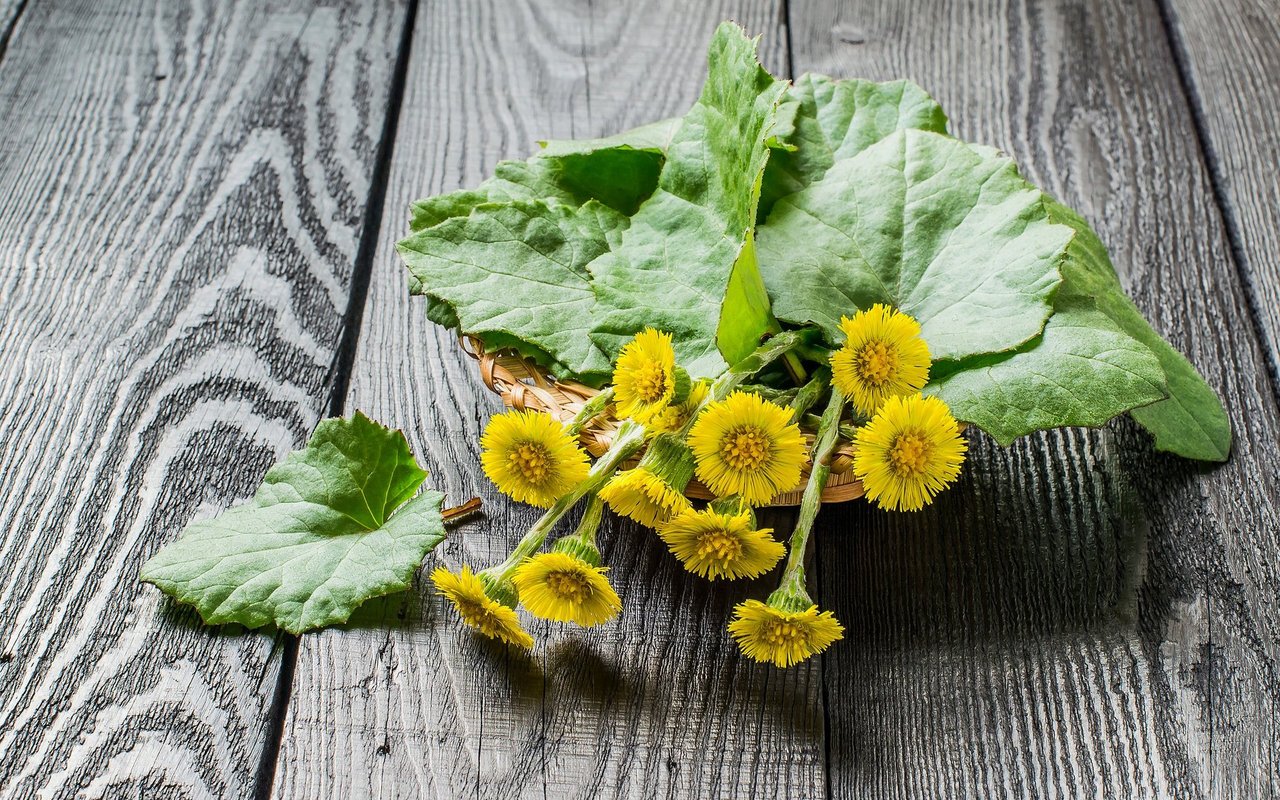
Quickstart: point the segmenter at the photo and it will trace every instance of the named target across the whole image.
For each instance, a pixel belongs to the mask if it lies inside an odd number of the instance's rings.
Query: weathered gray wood
[[[1280,180],[1277,176],[1280,152],[1280,12],[1275,3],[1262,0],[1226,0],[1212,3],[1193,0],[1164,0],[1165,14],[1197,117],[1210,171],[1216,186],[1234,257],[1243,271],[1252,314],[1270,359],[1272,392],[1280,369]],[[1256,543],[1258,551],[1247,561],[1262,560],[1264,567],[1251,582],[1264,588],[1273,623],[1260,642],[1241,641],[1213,655],[1228,668],[1240,663],[1239,648],[1267,647],[1264,664],[1272,682],[1269,699],[1243,693],[1235,681],[1213,693],[1222,699],[1217,713],[1226,732],[1226,746],[1214,739],[1215,775],[1226,792],[1242,797],[1280,793],[1280,700],[1275,686],[1280,669],[1274,611],[1280,589],[1273,537]],[[1249,607],[1233,602],[1236,614]]]
[[[1275,172],[1280,161],[1280,47],[1280,8],[1271,0],[1162,0],[1192,97],[1203,131],[1211,174],[1225,201],[1224,215],[1240,266],[1244,269],[1251,300],[1269,351],[1273,376],[1280,372],[1280,183]]]
[[[2,58],[8,43],[17,24],[25,5],[24,0],[0,0],[0,58]]]
[[[821,600],[850,627],[825,664],[831,785],[835,797],[1271,797],[1279,788],[1280,632],[1277,491],[1280,427],[1273,391],[1160,18],[1152,2],[949,2],[930,0],[831,3],[793,0],[791,12],[794,68],[877,78],[911,76],[938,96],[959,135],[1009,150],[1031,178],[1080,209],[1100,231],[1139,304],[1222,392],[1237,430],[1232,462],[1214,469],[1152,454],[1147,437],[1130,424],[1030,438],[1005,451],[976,436],[965,479],[938,504],[920,515],[887,515],[859,506],[829,510],[821,517]]]
[[[613,521],[602,535],[604,552],[626,606],[620,620],[593,631],[534,623],[538,647],[530,659],[476,639],[422,586],[405,601],[373,605],[354,626],[303,637],[275,786],[278,797],[814,797],[823,794],[825,774],[819,663],[784,674],[740,661],[724,630],[732,603],[764,586],[715,588],[682,572],[650,533]],[[674,0],[615,3],[478,1],[424,4],[419,16],[373,279],[349,405],[406,429],[413,447],[454,502],[479,494],[488,508],[487,518],[457,531],[439,552],[446,564],[484,566],[501,558],[537,514],[497,495],[480,472],[477,441],[484,421],[500,407],[452,336],[425,322],[421,301],[409,299],[394,243],[405,231],[406,206],[413,198],[479,182],[499,158],[525,155],[539,137],[600,135],[684,111],[699,89],[707,40],[721,18],[735,17],[753,32],[764,32],[770,67],[785,72],[778,8],[766,2],[681,3]]]
[[[268,714],[281,662],[276,637],[207,629],[136,580],[139,564],[191,520],[249,495],[269,465],[302,441],[325,410],[405,8],[400,2],[206,4],[31,0],[0,64],[0,390],[0,795],[7,797],[247,797],[252,791],[270,721]]]

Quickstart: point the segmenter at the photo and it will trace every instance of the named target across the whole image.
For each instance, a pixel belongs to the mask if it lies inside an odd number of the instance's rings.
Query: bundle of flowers
[[[575,404],[511,409],[490,419],[482,439],[484,472],[507,496],[547,510],[500,564],[434,571],[430,579],[472,629],[520,648],[534,646],[517,613],[592,627],[616,616],[623,604],[606,577],[596,539],[605,506],[652,529],[687,571],[711,581],[758,577],[784,563],[776,592],[738,605],[728,631],[748,657],[786,667],[822,651],[841,636],[840,622],[814,604],[805,587],[805,550],[834,468],[846,469],[870,502],[891,513],[919,511],[957,479],[965,459],[967,427],[1005,444],[1036,430],[1101,425],[1125,413],[1152,434],[1155,448],[1198,460],[1225,460],[1231,433],[1218,397],[1180,354],[1156,334],[1124,293],[1105,249],[1083,218],[1025,180],[997,150],[951,138],[943,110],[916,85],[804,76],[789,85],[759,65],[753,40],[727,22],[713,36],[702,95],[686,115],[603,139],[547,142],[528,160],[501,162],[483,185],[418,201],[400,252],[431,319],[494,352],[531,364],[536,387],[574,387]],[[448,517],[400,435],[359,416],[322,423],[309,445],[273,469],[252,502],[196,524],[144,566],[143,578],[196,607],[208,622],[272,623],[296,632],[344,620],[364,599],[408,587],[425,554],[443,538]],[[759,525],[754,510],[794,491],[800,495],[797,523],[785,544]],[[566,513],[584,506],[577,529],[556,535]]]

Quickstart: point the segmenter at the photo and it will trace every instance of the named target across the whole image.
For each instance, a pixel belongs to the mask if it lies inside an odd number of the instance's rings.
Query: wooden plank
[[[1159,15],[1153,3],[900,0],[792,1],[794,69],[879,78],[912,77],[938,96],[959,135],[1012,152],[1031,178],[1082,211],[1104,238],[1139,305],[1223,394],[1238,437],[1231,463],[1213,468],[1153,454],[1146,436],[1130,424],[1032,437],[1004,450],[976,437],[964,480],[928,513],[893,517],[857,505],[823,515],[821,598],[850,628],[826,664],[832,797],[1273,797],[1277,787],[1280,630],[1276,442],[1280,434],[1275,398]]]
[[[277,797],[815,797],[825,790],[819,663],[784,674],[742,662],[724,630],[732,605],[748,593],[767,592],[764,584],[713,589],[681,571],[652,535],[614,520],[602,534],[603,550],[626,606],[620,621],[590,632],[545,624],[531,625],[539,647],[529,659],[472,637],[423,585],[403,601],[370,607],[353,626],[303,637],[276,782]],[[477,183],[499,158],[525,155],[537,138],[602,135],[684,111],[696,96],[704,70],[704,49],[715,24],[730,16],[765,37],[766,61],[785,73],[778,9],[772,3],[735,1],[689,5],[670,0],[617,4],[479,1],[428,4],[421,8],[387,196],[387,206],[349,405],[403,428],[452,500],[481,495],[487,518],[458,531],[440,551],[445,564],[483,566],[501,559],[537,515],[496,495],[479,470],[478,438],[484,421],[500,407],[452,336],[426,323],[420,301],[410,299],[393,243],[405,233],[405,208],[415,197]]]
[[[0,60],[2,58],[28,0],[0,0]]]
[[[0,65],[0,347],[0,738],[0,795],[7,797],[248,797],[271,726],[269,712],[281,663],[278,637],[208,628],[137,581],[138,566],[195,515],[208,515],[250,494],[269,465],[301,442],[325,411],[353,272],[405,9],[398,1],[316,7],[302,0],[238,5],[32,0]]]
[[[1244,271],[1253,309],[1268,350],[1274,380],[1280,369],[1280,185],[1275,178],[1275,165],[1280,162],[1280,87],[1275,76],[1280,73],[1280,18],[1275,3],[1264,0],[1224,0],[1218,3],[1201,0],[1162,0],[1202,133],[1210,170],[1225,205],[1223,210],[1236,259]]]
[[[1280,20],[1275,3],[1255,0],[1227,0],[1211,3],[1188,0],[1163,0],[1162,5],[1190,97],[1236,263],[1242,269],[1252,317],[1270,361],[1272,392],[1280,372],[1280,185],[1275,178],[1275,165],[1280,162],[1280,55]],[[1222,765],[1214,771],[1224,796],[1251,797],[1265,786],[1272,797],[1280,793],[1280,718],[1274,693],[1269,704],[1249,695],[1241,696],[1234,686],[1223,694],[1228,732],[1226,748],[1215,740],[1215,755]],[[1253,582],[1269,589],[1272,605],[1280,589],[1276,566],[1272,563]],[[1280,670],[1274,627],[1269,632],[1267,669],[1273,681]],[[1258,736],[1256,721],[1261,716],[1269,730],[1270,736]],[[1227,649],[1225,664],[1238,663],[1236,652]],[[1236,734],[1239,717],[1244,717],[1243,736]]]

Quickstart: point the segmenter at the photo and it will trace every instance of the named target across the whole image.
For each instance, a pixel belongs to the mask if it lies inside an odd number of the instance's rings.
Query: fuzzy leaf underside
[[[417,493],[427,474],[416,465],[402,433],[384,428],[358,412],[354,418],[321,421],[307,446],[270,469],[252,500],[212,518],[189,523],[178,540],[164,547],[142,566],[141,579],[155,585],[180,602],[193,605],[207,624],[238,623],[250,628],[273,624],[293,634],[344,621],[367,599],[407,589],[426,554],[443,540],[445,533],[441,516],[442,494],[431,491]]]

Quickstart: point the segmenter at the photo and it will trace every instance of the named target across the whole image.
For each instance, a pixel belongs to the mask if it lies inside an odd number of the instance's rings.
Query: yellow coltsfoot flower
[[[930,354],[919,324],[914,318],[882,304],[875,304],[868,310],[859,312],[852,318],[842,317],[840,325],[846,341],[831,357],[832,382],[851,401],[855,409],[864,416],[872,416],[889,397],[912,394],[923,388],[929,378]]]
[[[621,418],[629,417],[642,424],[647,424],[671,405],[681,403],[689,392],[689,378],[676,364],[671,334],[647,328],[621,349],[613,374],[614,397],[617,416]]]
[[[785,547],[771,537],[772,529],[757,529],[751,509],[745,508],[737,513],[727,513],[709,508],[704,510],[688,510],[675,516],[659,529],[659,535],[687,570],[710,580],[721,579],[754,578],[773,568],[786,552]]]
[[[673,515],[692,507],[684,495],[646,467],[639,467],[617,473],[599,492],[600,496],[615,512],[628,517],[648,527],[657,527]]]
[[[609,504],[614,511],[649,527],[655,527],[669,519],[672,515],[689,509],[691,505],[683,493],[694,473],[694,457],[687,444],[675,434],[663,433],[651,438],[647,450],[635,468],[617,473],[599,493],[600,498]]]
[[[868,424],[857,431],[853,471],[862,482],[867,497],[884,509],[915,511],[932,502],[936,494],[957,478],[964,460],[967,446],[946,403],[935,397],[916,396],[894,397],[887,400]]]
[[[545,413],[526,411],[509,411],[491,418],[482,437],[482,465],[485,473],[501,491],[516,500],[541,507],[549,507],[561,496],[586,479],[589,467],[587,455],[573,440],[559,421]]]
[[[430,578],[440,594],[451,602],[464,622],[483,635],[526,649],[532,649],[534,642],[532,637],[523,629],[513,608],[507,606],[490,596],[483,581],[465,565],[457,575],[443,568],[436,568]]]
[[[698,381],[692,385],[687,399],[682,403],[669,405],[652,417],[647,426],[651,434],[664,433],[678,433],[692,417],[694,413],[705,400],[710,390],[710,383],[706,381]]]
[[[592,564],[569,553],[553,551],[531,557],[523,562],[512,577],[523,605],[535,616],[553,621],[572,622],[585,627],[590,627],[610,620],[621,611],[621,601],[605,576],[606,569]]]
[[[755,394],[736,392],[723,400],[709,404],[692,425],[688,441],[697,461],[696,475],[711,491],[720,496],[737,495],[751,505],[765,504],[778,494],[795,488],[807,458],[805,442],[798,426],[792,420],[791,411],[767,401]]]
[[[789,667],[825,650],[834,642],[843,638],[843,627],[830,612],[820,612],[815,604],[801,610],[787,610],[755,600],[748,600],[735,607],[735,619],[729,624],[729,632],[736,641],[744,655],[758,662],[770,662],[779,667]]]

